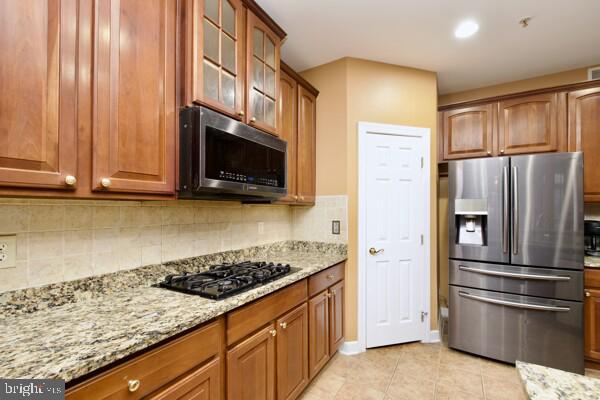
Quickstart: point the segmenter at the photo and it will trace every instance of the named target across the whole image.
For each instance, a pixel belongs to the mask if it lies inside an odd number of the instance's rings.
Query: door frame
[[[365,171],[367,155],[366,147],[367,134],[371,131],[377,131],[388,135],[420,137],[423,141],[423,195],[424,199],[423,216],[424,229],[423,233],[424,241],[422,245],[424,269],[422,276],[423,292],[422,302],[423,310],[427,312],[423,325],[422,342],[430,342],[434,335],[430,329],[431,312],[430,307],[430,278],[431,274],[430,249],[431,237],[430,210],[431,178],[430,174],[431,144],[431,130],[427,128],[366,122],[359,121],[358,126],[358,173],[359,177],[358,188],[358,255],[358,327],[357,344],[348,343],[346,350],[347,355],[366,351],[366,270],[367,256],[366,219],[366,171]]]

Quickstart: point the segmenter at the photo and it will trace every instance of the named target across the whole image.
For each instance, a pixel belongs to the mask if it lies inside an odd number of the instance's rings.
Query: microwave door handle
[[[502,193],[503,197],[502,210],[503,214],[502,231],[502,241],[503,253],[507,254],[509,251],[508,247],[509,241],[509,186],[508,167],[504,165],[503,170],[503,184]]]
[[[518,242],[519,238],[518,234],[519,226],[519,209],[518,186],[518,170],[516,166],[512,166],[512,195],[513,199],[512,204],[512,244],[513,254],[516,255],[518,254]]]

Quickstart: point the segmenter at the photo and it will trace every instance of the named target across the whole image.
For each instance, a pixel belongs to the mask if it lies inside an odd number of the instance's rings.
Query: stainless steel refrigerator
[[[579,373],[584,373],[583,334],[583,273],[584,241],[583,158],[581,153],[556,153],[550,154],[478,159],[449,162],[449,324],[448,343],[452,348],[511,363],[519,360]]]

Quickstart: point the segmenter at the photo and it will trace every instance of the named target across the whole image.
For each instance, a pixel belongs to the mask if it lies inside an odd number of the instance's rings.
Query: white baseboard
[[[361,353],[365,351],[365,349],[361,347],[360,343],[357,341],[345,341],[338,351],[342,354],[345,355],[355,355]]]
[[[429,343],[439,343],[440,341],[440,335],[439,330],[433,330],[429,332],[428,339],[427,339],[422,342]]]

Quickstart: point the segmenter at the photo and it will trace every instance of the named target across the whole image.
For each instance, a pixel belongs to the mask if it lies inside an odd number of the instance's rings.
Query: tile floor
[[[302,400],[354,399],[367,400],[442,400],[482,399],[489,400],[514,400],[527,399],[517,372],[513,366],[473,356],[450,349],[442,344],[432,344],[412,343],[375,349],[353,356],[336,355],[322,371],[301,396]],[[586,374],[600,376],[597,372],[589,370]]]

